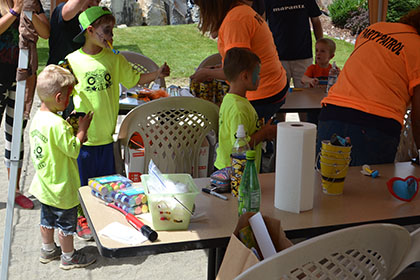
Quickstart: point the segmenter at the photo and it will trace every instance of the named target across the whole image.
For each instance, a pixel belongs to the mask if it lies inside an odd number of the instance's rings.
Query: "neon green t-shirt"
[[[115,131],[119,108],[119,83],[128,88],[135,86],[139,80],[140,75],[121,54],[116,55],[110,49],[104,49],[99,53],[95,55],[88,55],[80,49],[66,56],[69,62],[73,72],[79,82],[75,87],[73,92],[74,96],[73,100],[76,112],[94,112],[93,118],[88,131],[88,141],[83,145],[92,146],[105,145],[113,142],[112,136]]]
[[[78,138],[74,136],[73,129],[70,124],[61,117],[53,113],[45,111],[38,111],[32,120],[30,131],[30,146],[31,158],[35,168],[36,172],[30,187],[29,192],[35,196],[41,203],[62,209],[71,209],[79,204],[77,192],[80,186],[80,181],[77,162],[81,144]]]
[[[217,149],[217,157],[214,165],[216,168],[221,169],[231,165],[231,161],[230,157],[235,140],[235,135],[239,124],[243,124],[248,137],[261,128],[260,122],[257,114],[254,108],[246,98],[232,93],[227,93],[223,99],[219,113],[219,145]],[[255,160],[258,173],[261,160],[261,142],[255,146],[256,154],[256,158]]]

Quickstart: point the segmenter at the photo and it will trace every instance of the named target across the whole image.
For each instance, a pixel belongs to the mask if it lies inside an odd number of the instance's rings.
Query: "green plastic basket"
[[[186,230],[188,228],[192,211],[193,213],[195,198],[199,192],[190,174],[163,174],[164,177],[171,180],[176,183],[179,182],[185,184],[189,191],[185,193],[168,194],[150,194],[149,189],[149,181],[150,175],[145,174],[140,177],[145,190],[145,193],[147,197],[150,211],[152,216],[153,226],[154,230]]]

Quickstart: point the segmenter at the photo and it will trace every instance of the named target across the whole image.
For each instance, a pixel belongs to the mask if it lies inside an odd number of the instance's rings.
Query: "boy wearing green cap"
[[[87,185],[88,178],[106,175],[114,174],[115,172],[112,136],[115,130],[119,107],[119,83],[127,88],[131,88],[137,84],[144,84],[155,80],[157,76],[164,77],[169,76],[170,70],[166,63],[156,72],[141,74],[132,68],[128,61],[120,54],[114,54],[111,48],[113,41],[113,30],[115,19],[110,10],[104,7],[95,6],[89,8],[79,15],[79,20],[82,30],[74,39],[75,43],[85,41],[83,47],[65,57],[78,81],[74,89],[74,104],[76,112],[94,112],[94,116],[88,131],[89,137],[81,149],[78,159],[79,172],[82,185]]]

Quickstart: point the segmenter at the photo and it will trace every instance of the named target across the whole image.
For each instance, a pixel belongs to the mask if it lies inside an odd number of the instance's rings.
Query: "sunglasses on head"
[[[389,192],[396,198],[400,200],[408,202],[414,199],[418,192],[420,179],[413,176],[409,176],[405,178],[395,177],[394,177],[389,180],[388,180],[387,184]]]

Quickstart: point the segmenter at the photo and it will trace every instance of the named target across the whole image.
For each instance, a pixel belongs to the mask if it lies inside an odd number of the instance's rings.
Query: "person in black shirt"
[[[80,27],[78,19],[79,14],[91,6],[98,6],[101,0],[70,0],[67,2],[60,3],[54,10],[51,16],[50,22],[51,28],[51,34],[49,40],[49,57],[46,65],[53,64],[57,64],[66,57],[66,55],[80,48],[84,44],[73,42],[73,38],[80,33]]]

